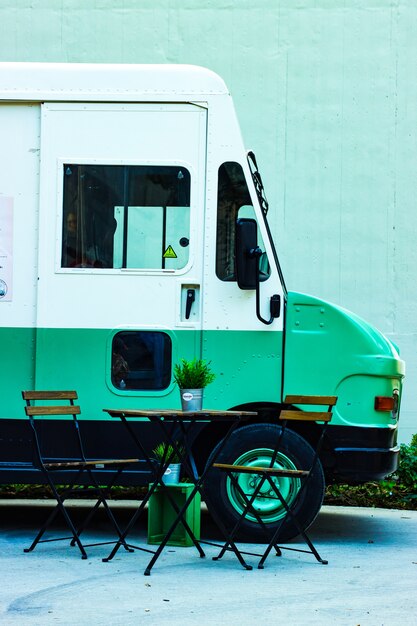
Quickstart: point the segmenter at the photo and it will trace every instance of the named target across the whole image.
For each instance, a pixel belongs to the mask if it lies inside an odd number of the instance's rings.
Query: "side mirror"
[[[235,250],[236,274],[237,283],[240,289],[245,290],[256,290],[256,314],[258,319],[264,324],[269,325],[280,316],[281,298],[277,293],[270,297],[270,316],[269,320],[264,318],[261,313],[260,304],[259,263],[263,253],[257,244],[257,224],[256,220],[248,218],[239,218],[236,223]]]
[[[258,259],[255,252],[258,248],[257,241],[257,224],[256,220],[248,218],[239,218],[236,223],[235,246],[236,274],[237,283],[240,289],[245,290],[254,290],[257,288],[258,276]]]

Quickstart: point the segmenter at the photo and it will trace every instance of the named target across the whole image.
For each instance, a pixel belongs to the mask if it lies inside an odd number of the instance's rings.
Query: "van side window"
[[[226,162],[220,166],[218,176],[217,230],[216,257],[216,276],[223,281],[236,281],[235,260],[235,239],[236,221],[240,218],[256,218],[243,170],[240,164],[233,162]],[[270,274],[270,268],[265,252],[260,259],[260,280],[266,280]],[[258,227],[258,245],[264,250],[262,237]]]
[[[61,267],[66,268],[87,267],[91,268],[174,269],[181,269],[187,264],[189,255],[190,209],[190,174],[186,168],[175,166],[134,166],[65,164],[63,168],[63,222]]]
[[[162,331],[119,331],[113,338],[112,344],[111,375],[112,384],[118,389],[135,390],[159,390],[166,389],[171,381],[172,344],[170,336]]]

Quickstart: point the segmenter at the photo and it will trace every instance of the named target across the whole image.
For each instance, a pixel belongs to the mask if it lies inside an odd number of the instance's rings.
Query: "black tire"
[[[270,424],[254,424],[244,427],[233,433],[226,445],[217,458],[217,451],[222,442],[214,449],[206,464],[211,466],[213,462],[252,465],[268,465],[267,458],[271,456],[273,447],[281,432],[281,427]],[[216,512],[227,527],[232,528],[239,517],[239,495],[224,471],[213,468],[208,472],[205,484],[205,496],[208,509]],[[321,463],[317,461],[312,476],[297,503],[295,509],[296,518],[302,529],[306,530],[312,523],[320,510],[324,497],[325,481]],[[315,451],[306,440],[287,428],[280,444],[278,466],[300,469],[310,469]],[[268,528],[275,529],[280,523],[285,511],[277,499],[265,498],[259,500],[261,510],[257,509]],[[256,542],[265,540],[265,535],[256,520],[246,519],[242,524],[240,538]],[[288,519],[282,526],[278,541],[288,541],[299,534],[295,524]],[[284,486],[285,499],[294,501],[299,490],[300,482],[293,479],[279,479],[287,481]],[[239,474],[247,480],[251,475]]]

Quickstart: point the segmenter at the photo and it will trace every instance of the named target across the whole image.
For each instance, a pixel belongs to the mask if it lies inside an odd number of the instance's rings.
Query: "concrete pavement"
[[[130,554],[121,549],[111,563],[102,563],[101,558],[109,553],[109,545],[89,548],[89,560],[81,560],[78,550],[60,542],[39,545],[33,553],[23,554],[23,548],[29,545],[39,522],[50,503],[0,500],[0,624],[7,626],[96,625],[129,626],[135,624],[159,625],[206,625],[251,626],[259,623],[290,626],[334,624],[344,626],[417,626],[417,512],[363,508],[324,507],[309,533],[321,555],[330,562],[327,566],[319,565],[311,555],[285,551],[281,559],[270,555],[264,570],[243,571],[233,554],[228,554],[219,563],[211,560],[217,548],[206,546],[207,559],[200,559],[194,548],[168,547],[156,564],[150,577],[144,577],[143,570],[150,556],[142,552]],[[88,537],[93,541],[106,540],[110,535],[104,517],[100,516]],[[202,537],[214,538],[216,533],[208,513],[202,510]],[[131,511],[127,502],[113,504],[118,515],[127,519]],[[133,533],[134,542],[146,542],[145,520]],[[248,559],[256,566],[256,559]]]

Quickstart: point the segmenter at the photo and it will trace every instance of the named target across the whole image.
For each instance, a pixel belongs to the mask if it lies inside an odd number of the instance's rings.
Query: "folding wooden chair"
[[[273,547],[278,557],[282,555],[281,549],[310,553],[323,565],[329,562],[321,558],[306,532],[301,526],[294,512],[302,494],[307,488],[317,464],[328,424],[332,417],[332,409],[337,401],[337,396],[320,396],[290,395],[285,398],[285,405],[304,405],[327,406],[327,411],[307,411],[286,409],[281,411],[279,418],[281,426],[280,432],[274,448],[269,467],[240,466],[222,463],[214,463],[212,467],[226,473],[231,482],[242,498],[244,508],[236,524],[231,531],[218,556],[214,560],[220,559],[229,548],[237,534],[244,520],[248,514],[255,518],[263,530],[268,542],[266,549],[262,555],[241,552],[241,554],[250,554],[261,557],[257,567],[262,570],[265,561]],[[322,422],[323,424],[309,467],[294,469],[286,469],[275,467],[281,444],[289,421],[308,422]],[[254,507],[254,502],[260,494],[265,481],[269,484],[270,488],[285,510],[285,514],[276,527],[272,535]],[[277,543],[282,526],[290,519],[308,546],[309,550],[279,546]],[[281,493],[279,480],[284,478],[297,479],[301,484],[295,499],[290,506]],[[239,483],[238,476],[245,473],[257,476],[256,486],[251,494],[245,494]],[[247,569],[253,569],[243,560],[243,566]]]
[[[121,531],[106,500],[108,492],[122,472],[128,465],[141,462],[139,459],[88,459],[85,454],[80,425],[77,417],[81,412],[80,407],[73,402],[78,399],[76,391],[23,391],[22,395],[26,403],[25,411],[33,433],[34,465],[42,474],[45,481],[49,486],[57,503],[34,539],[30,547],[23,551],[31,552],[38,543],[63,540],[70,540],[70,545],[77,545],[83,559],[87,558],[85,547],[100,545],[114,542],[106,542],[83,545],[79,537],[88,525],[97,509],[102,505],[112,526],[117,534],[117,538],[128,551],[132,551],[121,537]],[[82,522],[77,528],[65,505],[65,499],[76,496],[94,497],[95,502]],[[66,419],[68,423],[68,432],[65,441],[54,441],[53,452],[48,450],[45,442],[48,438],[48,421],[49,417]],[[61,513],[71,533],[71,537],[61,537],[49,539],[42,538],[57,516]],[[37,404],[42,400],[42,405]]]

